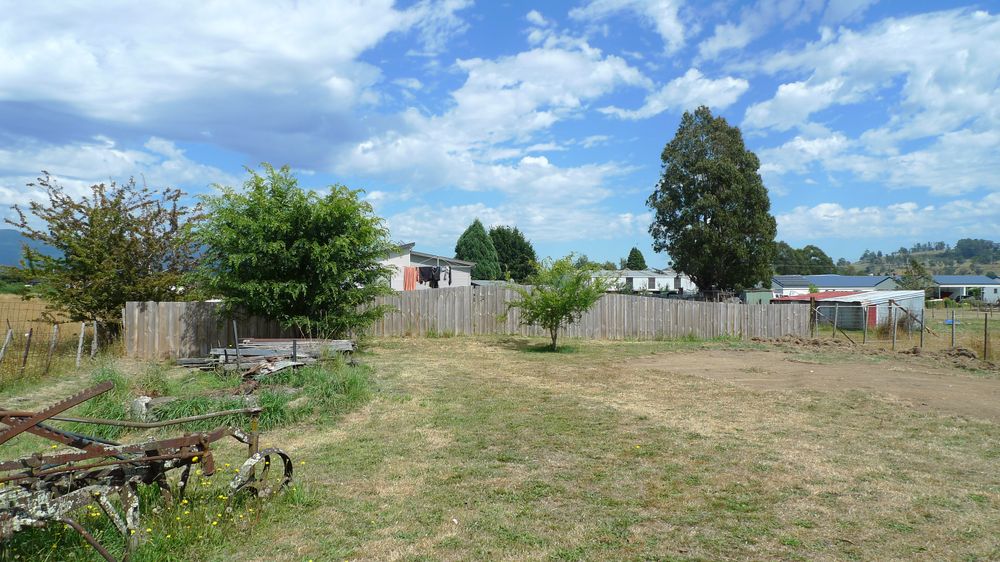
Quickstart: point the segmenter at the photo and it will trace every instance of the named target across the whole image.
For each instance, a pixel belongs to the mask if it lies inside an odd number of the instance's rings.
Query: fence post
[[[26,343],[22,359],[19,375],[23,376],[25,371],[29,353],[33,332],[33,328],[29,328],[29,332],[27,334]]]
[[[241,372],[241,358],[238,334],[237,329],[237,321],[234,319],[232,322],[235,345],[236,355],[236,362],[237,372]]]
[[[891,348],[894,352],[896,348],[897,330],[895,315],[895,305],[894,300],[890,299],[888,304],[890,317],[892,336],[892,344]]]
[[[816,308],[816,301],[815,297],[810,297],[810,338],[816,338],[817,334],[818,315]]]
[[[863,325],[863,339],[862,341],[863,345],[867,343],[868,323],[868,309],[870,305],[862,305]]]
[[[86,322],[81,322],[81,326],[79,338],[78,342],[78,346],[76,358],[76,368],[79,369],[81,362],[84,341],[86,326]]]
[[[52,358],[58,341],[59,325],[57,324],[53,324],[53,328],[48,349],[45,366],[43,374],[47,375],[49,372]]]
[[[10,325],[8,320],[7,322],[8,328],[4,342],[2,348],[0,348],[0,363],[2,363],[4,357],[7,349],[12,340],[13,336],[13,331]]]
[[[990,342],[989,337],[989,314],[984,312],[984,339],[983,360],[988,362],[990,357],[989,352],[989,346]]]
[[[956,320],[955,316],[955,312],[953,309],[951,312],[951,348],[954,349],[955,347],[955,324]]]
[[[97,352],[99,343],[98,342],[98,324],[96,320],[92,321],[93,335],[91,346],[91,359],[95,359]]]
[[[839,311],[839,302],[835,302],[835,307],[833,323],[833,339],[836,339],[837,331],[838,327]]]
[[[925,325],[925,310],[922,309],[920,319],[920,347],[923,348],[924,346],[924,334],[926,330]]]

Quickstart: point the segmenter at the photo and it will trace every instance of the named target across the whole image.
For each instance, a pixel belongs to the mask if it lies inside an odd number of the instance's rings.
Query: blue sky
[[[586,0],[544,3],[455,0],[340,2],[247,2],[6,2],[0,30],[0,206],[26,202],[40,193],[24,185],[46,169],[73,191],[97,181],[141,176],[150,185],[173,185],[195,194],[208,192],[213,183],[239,185],[246,167],[265,161],[293,166],[306,188],[339,183],[363,189],[398,241],[415,241],[420,250],[451,255],[458,235],[476,216],[486,223],[516,225],[529,236],[541,256],[580,252],[597,259],[617,259],[638,245],[652,265],[664,265],[668,257],[652,253],[646,200],[659,178],[661,149],[675,134],[681,113],[703,104],[742,129],[749,148],[759,155],[780,238],[794,245],[817,244],[833,256],[856,259],[865,248],[888,250],[916,242],[1000,236],[1000,15],[998,4],[906,2],[784,0],[693,2],[678,0]]]

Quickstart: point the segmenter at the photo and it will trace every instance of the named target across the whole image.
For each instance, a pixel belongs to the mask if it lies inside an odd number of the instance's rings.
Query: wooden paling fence
[[[208,355],[211,348],[225,347],[235,341],[233,320],[236,320],[235,333],[240,338],[276,338],[293,337],[292,333],[281,328],[277,321],[253,317],[239,316],[231,318],[219,316],[219,302],[151,302],[128,302],[123,312],[124,342],[126,356],[142,359],[156,359],[202,357]]]
[[[751,337],[773,338],[788,335],[809,336],[809,309],[803,306],[753,305],[683,301],[631,295],[607,294],[577,322],[560,332],[563,337],[618,340],[628,339],[649,340],[678,338]],[[548,336],[542,328],[520,325],[520,311],[515,308],[508,312],[506,304],[517,297],[516,293],[507,287],[454,287],[431,290],[411,291],[378,298],[375,303],[393,308],[366,332],[375,337],[409,336],[515,334],[533,336]],[[129,302],[123,314],[125,349],[128,356],[143,359],[183,358],[207,355],[211,347],[222,347],[235,340],[232,321],[218,316],[218,302]],[[239,338],[287,338],[295,335],[281,329],[277,322],[253,317],[238,317],[235,328]]]
[[[751,305],[686,301],[634,295],[606,294],[577,322],[560,332],[565,337],[618,340],[625,339],[653,340],[686,337],[709,338],[725,336],[747,338],[755,337],[772,338],[788,335],[809,336],[809,308],[773,305]],[[485,287],[461,287],[403,292],[377,299],[376,304],[388,305],[395,309],[373,325],[368,334],[376,336],[412,336],[443,335],[515,334],[537,336],[548,335],[542,328],[520,325],[520,311],[515,308],[507,312],[507,303],[518,298],[514,290],[500,286]]]

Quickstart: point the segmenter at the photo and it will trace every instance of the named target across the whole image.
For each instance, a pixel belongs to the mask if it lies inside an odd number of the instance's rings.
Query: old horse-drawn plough
[[[232,510],[232,503],[248,496],[266,499],[287,485],[292,477],[292,463],[285,453],[276,448],[259,449],[259,408],[248,408],[148,423],[66,416],[61,414],[71,408],[112,389],[112,382],[107,382],[83,391],[38,412],[0,410],[0,422],[7,428],[0,430],[0,445],[24,432],[55,442],[54,448],[64,447],[77,449],[71,452],[37,453],[20,459],[0,462],[0,539],[5,540],[22,529],[60,522],[73,528],[108,561],[115,560],[109,550],[71,516],[77,509],[97,503],[123,537],[126,545],[125,560],[143,537],[139,524],[139,484],[156,485],[167,502],[174,501],[167,474],[171,471],[181,472],[174,490],[183,497],[194,465],[207,477],[216,471],[210,444],[229,436],[248,446],[248,456],[231,481],[227,508]],[[46,421],[74,422],[80,424],[112,425],[140,429],[158,428],[236,414],[250,416],[250,432],[228,427],[165,439],[153,439],[133,444],[123,444],[54,427]]]

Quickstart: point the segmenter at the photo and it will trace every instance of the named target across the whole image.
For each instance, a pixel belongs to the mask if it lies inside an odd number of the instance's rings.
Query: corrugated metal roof
[[[771,300],[783,302],[790,301],[809,301],[814,298],[817,300],[825,300],[852,295],[860,294],[860,291],[826,291],[828,292],[823,292],[800,295],[785,296],[774,299]]]
[[[866,291],[850,295],[825,299],[829,302],[843,302],[867,304],[867,305],[887,303],[890,300],[899,301],[917,298],[924,299],[925,295],[924,291],[920,290],[893,290],[889,291]]]
[[[834,274],[822,274],[820,275],[809,275],[803,276],[810,282],[819,287],[874,287],[892,277],[888,276],[849,276]]]
[[[673,278],[678,274],[674,273],[666,273],[653,270],[626,270],[601,270],[593,272],[595,276],[608,277],[668,277]]]
[[[776,284],[782,287],[789,288],[807,288],[810,283],[803,275],[778,275],[772,277],[772,284]]]
[[[944,286],[958,286],[969,285],[973,286],[996,285],[1000,285],[1000,279],[994,279],[984,275],[935,275],[932,276],[935,283]]]

